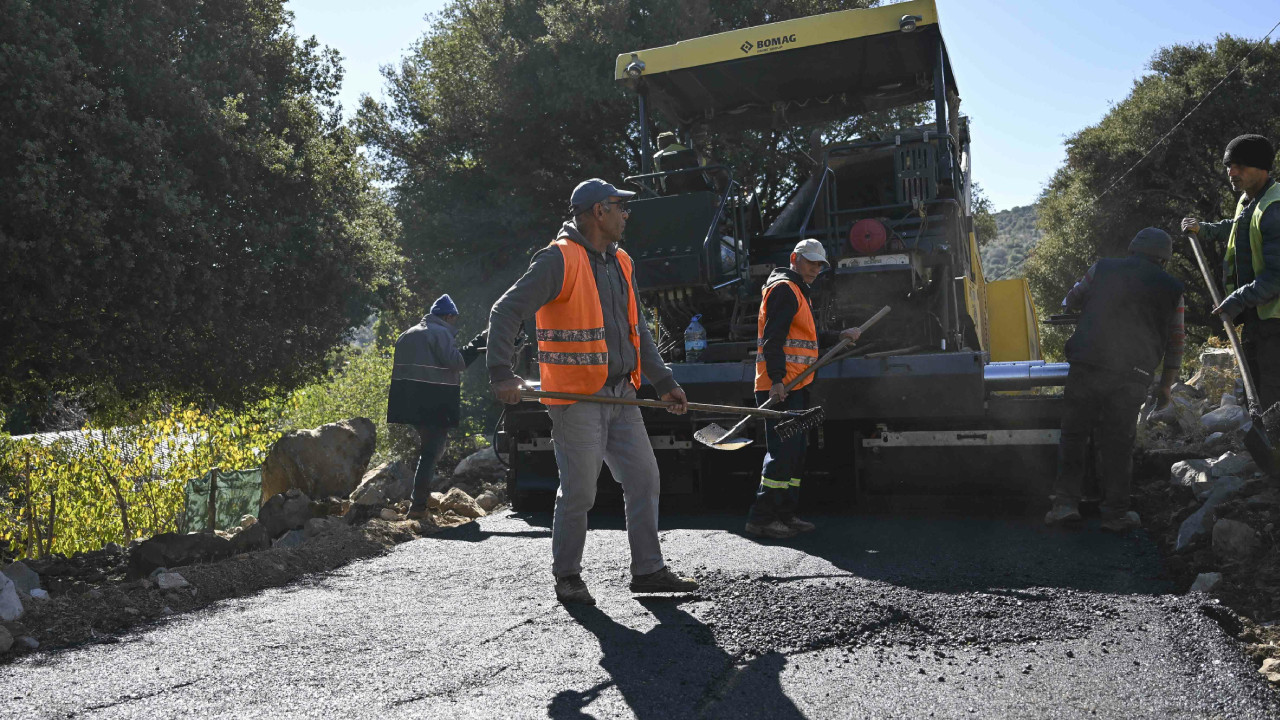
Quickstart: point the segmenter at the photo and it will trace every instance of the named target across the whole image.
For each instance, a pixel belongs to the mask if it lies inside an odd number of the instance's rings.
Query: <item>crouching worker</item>
[[[456,347],[455,340],[458,309],[447,293],[435,301],[428,314],[417,324],[400,335],[395,344],[392,375],[388,399],[387,422],[413,425],[420,435],[421,451],[415,475],[409,517],[417,518],[425,517],[437,461],[445,449],[449,429],[458,425],[460,413],[460,391],[461,373],[484,349],[486,333],[481,332],[460,350]]]
[[[805,239],[797,244],[790,257],[790,267],[774,269],[763,286],[758,321],[758,351],[756,360],[755,397],[758,406],[771,399],[778,410],[803,410],[808,408],[808,386],[814,378],[810,375],[789,392],[784,388],[818,360],[819,340],[809,298],[810,286],[829,264],[823,244],[813,239]],[[783,441],[776,432],[777,420],[767,419],[766,424],[766,454],[756,499],[749,512],[745,530],[750,535],[774,538],[787,538],[816,527],[796,516],[807,441],[807,433],[798,433]],[[838,335],[856,341],[861,334],[857,327],[844,330]]]
[[[618,246],[629,214],[627,199],[634,195],[597,178],[580,183],[570,196],[571,219],[564,223],[549,246],[535,254],[525,274],[495,303],[491,311],[487,362],[493,394],[507,405],[520,402],[523,381],[510,370],[514,339],[523,321],[535,317],[542,390],[615,398],[634,398],[644,374],[676,415],[687,411],[687,399],[661,358],[642,316],[630,257]],[[674,574],[663,560],[658,534],[659,468],[638,407],[543,399],[552,423],[552,441],[560,478],[552,524],[552,564],[556,596],[561,602],[595,604],[581,574],[588,513],[595,501],[597,483],[603,462],[622,486],[631,559],[631,592],[689,592],[697,589],[697,581]]]
[[[1064,309],[1081,311],[1079,323],[1065,349],[1070,368],[1064,391],[1065,405],[1061,428],[1058,475],[1054,488],[1052,508],[1044,518],[1047,525],[1080,521],[1078,505],[1089,452],[1089,438],[1097,429],[1099,476],[1102,493],[1102,529],[1120,533],[1140,526],[1139,514],[1129,510],[1133,447],[1137,415],[1162,358],[1164,370],[1160,380],[1160,407],[1169,404],[1171,387],[1179,376],[1184,344],[1183,307],[1183,284],[1163,270],[1173,255],[1170,235],[1154,227],[1139,231],[1129,245],[1130,257],[1103,259],[1094,264],[1063,300]]]

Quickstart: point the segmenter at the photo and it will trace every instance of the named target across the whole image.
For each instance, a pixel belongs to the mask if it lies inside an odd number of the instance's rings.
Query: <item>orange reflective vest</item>
[[[770,294],[785,285],[797,297],[798,309],[793,317],[784,345],[786,372],[783,383],[790,383],[816,361],[819,355],[818,335],[810,304],[799,287],[792,281],[782,280],[765,288],[759,309],[755,389],[759,391],[769,391],[773,383],[768,375],[763,352],[767,302]],[[814,380],[812,374],[792,389],[798,389],[806,386]]]
[[[542,390],[592,395],[603,387],[608,377],[608,351],[602,310],[590,258],[582,245],[568,238],[558,238],[551,244],[559,247],[564,260],[564,277],[560,293],[555,299],[541,307],[536,314],[538,357]],[[631,375],[632,384],[638,389],[641,381],[640,359],[639,314],[633,284],[633,264],[628,254],[618,248],[616,257],[627,287],[629,336],[636,353],[636,363]],[[542,399],[544,405],[568,405],[575,401]]]

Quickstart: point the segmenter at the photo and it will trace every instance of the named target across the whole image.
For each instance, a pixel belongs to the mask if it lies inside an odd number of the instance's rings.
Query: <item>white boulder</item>
[[[1206,432],[1232,432],[1248,421],[1248,413],[1242,408],[1235,405],[1229,405],[1220,407],[1203,415],[1201,419],[1201,424]]]
[[[18,595],[16,587],[12,580],[6,575],[0,573],[0,620],[9,621],[17,620],[25,611]]]

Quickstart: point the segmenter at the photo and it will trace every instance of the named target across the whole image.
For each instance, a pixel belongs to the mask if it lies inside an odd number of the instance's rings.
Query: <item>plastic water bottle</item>
[[[685,347],[685,362],[700,362],[702,354],[707,345],[705,328],[699,322],[701,314],[693,316],[684,333]]]

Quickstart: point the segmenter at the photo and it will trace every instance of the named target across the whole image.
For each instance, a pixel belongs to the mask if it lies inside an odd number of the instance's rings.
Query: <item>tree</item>
[[[126,397],[143,397],[155,389],[237,403],[274,390],[292,388],[323,372],[326,352],[378,305],[396,273],[395,220],[335,102],[342,76],[336,52],[296,38],[282,0],[0,0],[0,158],[0,352],[0,401],[87,386],[112,386]]]
[[[549,242],[566,214],[567,197],[575,181],[595,176],[616,179],[638,171],[639,148],[636,99],[613,81],[614,60],[620,52],[669,44],[680,40],[812,14],[866,6],[866,0],[602,0],[459,0],[446,7],[399,67],[385,67],[387,102],[364,98],[356,123],[372,154],[381,161],[394,188],[397,215],[402,224],[401,251],[409,259],[408,284],[416,291],[396,316],[383,319],[399,330],[416,318],[433,296],[446,290],[464,302],[463,326],[478,328],[492,302],[536,248]],[[924,107],[915,106],[820,128],[749,132],[709,138],[711,155],[735,168],[735,177],[753,179],[768,223],[803,178],[810,131],[817,129],[832,137],[847,138],[921,121]]]
[[[1177,45],[1159,50],[1150,63],[1150,72],[1135,82],[1132,92],[1098,123],[1077,133],[1067,141],[1067,158],[1037,202],[1038,224],[1044,233],[1027,265],[1027,276],[1041,312],[1055,311],[1066,292],[1097,257],[1124,255],[1129,240],[1144,226],[1165,228],[1175,238],[1174,259],[1169,270],[1186,283],[1188,330],[1201,338],[1218,322],[1208,314],[1213,306],[1189,248],[1179,233],[1179,220],[1186,215],[1215,220],[1234,214],[1236,200],[1227,183],[1221,156],[1228,141],[1239,134],[1258,133],[1280,139],[1280,95],[1274,91],[1280,79],[1280,44],[1266,41],[1211,96],[1144,159],[1143,154],[1195,107],[1197,103],[1247,55],[1258,42],[1224,35],[1213,45]],[[1066,335],[1052,328],[1045,341],[1050,351],[1059,352]],[[1212,270],[1220,269],[1224,247],[1205,247]]]

